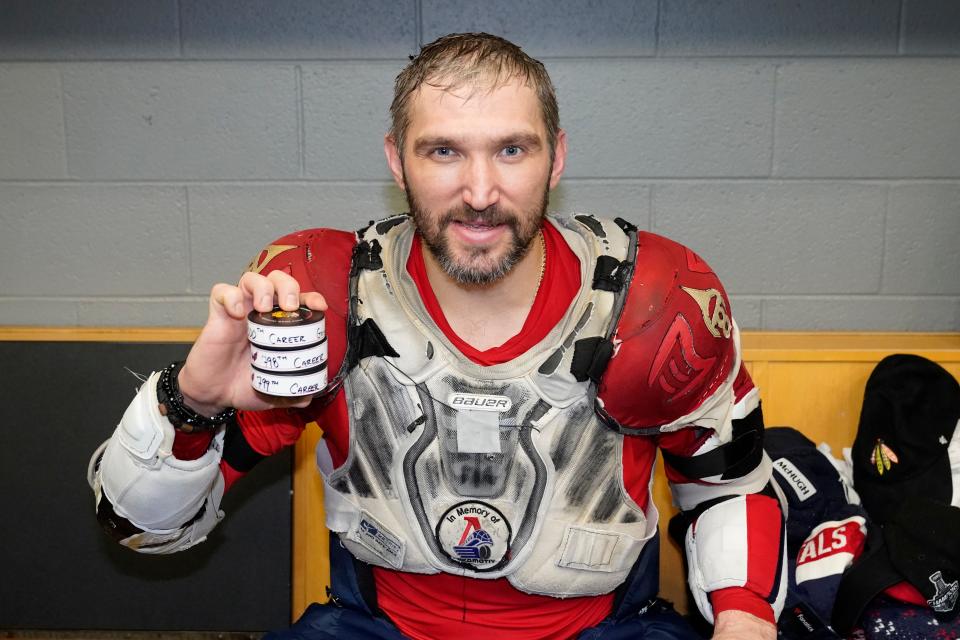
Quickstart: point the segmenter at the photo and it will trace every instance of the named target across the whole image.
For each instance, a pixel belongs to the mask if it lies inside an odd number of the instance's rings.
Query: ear
[[[567,152],[567,138],[566,133],[563,129],[559,129],[557,134],[554,151],[553,165],[550,177],[549,187],[551,190],[556,187],[563,172],[565,167],[565,163]]]
[[[400,153],[393,135],[388,133],[384,139],[384,149],[388,165],[396,183],[402,190],[406,190],[403,167]]]

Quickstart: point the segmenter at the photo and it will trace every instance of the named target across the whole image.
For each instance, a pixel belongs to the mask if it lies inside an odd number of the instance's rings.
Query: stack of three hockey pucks
[[[296,311],[286,311],[278,307],[266,312],[251,311],[248,317],[248,337],[251,347],[252,385],[256,390],[275,396],[295,397],[309,395],[321,391],[327,385],[327,342],[323,312],[313,310],[301,305]]]

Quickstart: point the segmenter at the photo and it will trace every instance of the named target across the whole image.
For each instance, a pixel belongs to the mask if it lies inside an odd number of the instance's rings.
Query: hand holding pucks
[[[261,312],[254,310],[248,314],[248,338],[251,345],[252,385],[255,390],[274,396],[295,397],[313,394],[322,390],[327,384],[327,347],[324,313],[302,306],[292,311],[286,311],[275,305],[272,311]]]

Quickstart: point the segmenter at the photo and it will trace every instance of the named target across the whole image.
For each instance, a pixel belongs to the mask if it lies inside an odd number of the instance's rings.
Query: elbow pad
[[[214,439],[209,450],[200,459],[185,461],[176,459],[171,453],[175,432],[173,427],[159,411],[156,390],[158,373],[154,373],[141,387],[111,438],[95,452],[90,466],[89,479],[97,497],[98,515],[109,512],[129,522],[132,530],[140,532],[119,540],[123,544],[148,552],[166,552],[184,549],[201,541],[223,516],[219,509],[224,487],[219,465],[222,453],[223,429]]]
[[[786,541],[780,512],[775,500],[763,495],[747,495],[725,500],[704,511],[686,533],[685,548],[689,569],[688,581],[695,601],[702,615],[712,624],[715,619],[708,592],[731,587],[743,587],[757,594],[771,605],[775,617],[779,617],[785,601],[787,584],[786,563]]]

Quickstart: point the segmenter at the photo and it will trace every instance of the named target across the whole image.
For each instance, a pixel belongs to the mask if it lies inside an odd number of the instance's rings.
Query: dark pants
[[[377,616],[368,604],[370,600],[369,590],[363,589],[364,579],[359,577],[355,562],[341,545],[336,537],[331,535],[331,581],[333,586],[331,601],[326,604],[312,604],[289,630],[269,633],[264,640],[401,640],[405,638],[394,625],[381,614]],[[655,598],[659,581],[658,571],[659,541],[657,536],[648,543],[617,596],[613,614],[594,627],[584,630],[576,637],[580,640],[703,640],[689,624],[667,604]]]

